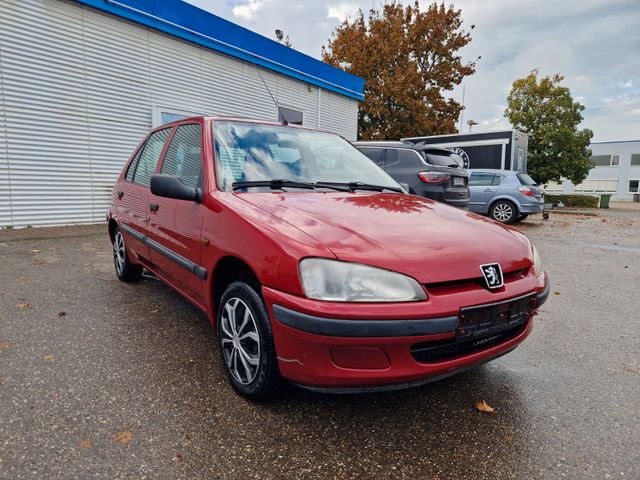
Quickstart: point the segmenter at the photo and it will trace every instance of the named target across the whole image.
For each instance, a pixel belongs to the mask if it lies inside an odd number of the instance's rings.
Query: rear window
[[[537,185],[536,183],[529,175],[520,173],[517,176],[519,180],[522,185],[528,185],[533,186]]]
[[[426,161],[430,164],[435,166],[456,167],[460,167],[463,165],[463,161],[461,157],[456,154],[443,151],[422,151],[421,154]]]

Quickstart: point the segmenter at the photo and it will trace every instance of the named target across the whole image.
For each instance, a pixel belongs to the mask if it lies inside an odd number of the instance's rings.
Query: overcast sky
[[[563,73],[566,77],[565,84],[570,88],[574,97],[586,106],[583,125],[594,130],[594,141],[640,139],[640,0],[454,0],[454,5],[461,10],[466,28],[475,23],[471,42],[463,51],[463,58],[471,59],[482,56],[476,73],[465,80],[466,87],[464,120],[473,119],[481,123],[473,131],[482,131],[510,128],[503,115],[507,94],[514,79],[525,76],[532,68],[539,67],[543,74]],[[274,29],[279,28],[289,35],[295,48],[316,58],[339,22],[361,8],[367,10],[381,5],[380,0],[188,0],[189,2],[273,39]],[[461,102],[462,88],[449,94]]]

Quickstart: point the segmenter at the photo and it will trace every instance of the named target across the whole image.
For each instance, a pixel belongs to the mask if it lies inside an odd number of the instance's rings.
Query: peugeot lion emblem
[[[494,289],[502,287],[504,283],[503,280],[503,274],[500,266],[497,262],[493,264],[489,264],[481,265],[480,268],[481,269],[488,288],[490,289]]]

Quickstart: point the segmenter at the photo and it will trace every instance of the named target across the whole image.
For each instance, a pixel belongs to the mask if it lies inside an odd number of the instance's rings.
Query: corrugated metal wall
[[[254,66],[66,0],[1,0],[0,6],[0,225],[27,226],[98,222],[104,219],[112,184],[135,146],[152,125],[152,110],[162,108],[216,115],[234,115],[273,120],[277,119],[277,112]],[[356,139],[357,102],[347,98],[262,69],[262,75],[280,105],[304,111],[304,125],[331,129],[350,139]]]

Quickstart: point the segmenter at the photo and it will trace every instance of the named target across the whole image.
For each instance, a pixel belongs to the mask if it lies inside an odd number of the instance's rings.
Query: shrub
[[[561,202],[567,207],[590,208],[597,208],[599,203],[599,199],[597,196],[585,195],[552,195],[546,194],[544,197],[546,203],[556,204]]]

